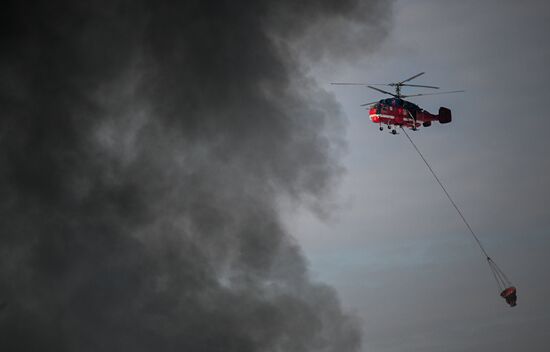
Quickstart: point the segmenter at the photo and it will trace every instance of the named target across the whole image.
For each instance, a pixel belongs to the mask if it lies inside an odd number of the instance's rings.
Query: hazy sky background
[[[314,70],[315,79],[336,95],[348,118],[348,154],[344,161],[348,171],[337,194],[338,209],[328,219],[320,220],[307,211],[288,217],[289,226],[302,244],[316,278],[336,287],[346,308],[360,317],[363,323],[364,351],[388,352],[407,351],[547,351],[550,341],[550,285],[547,272],[550,247],[548,205],[550,201],[550,140],[548,127],[550,91],[550,41],[550,5],[545,1],[427,1],[398,1],[393,5],[393,29],[375,54],[365,56],[347,65],[317,65]],[[453,123],[446,125],[435,124],[410,134],[442,180],[492,256],[518,288],[518,307],[510,308],[498,294],[498,290],[484,259],[464,225],[404,135],[392,136],[371,123],[360,104],[384,97],[364,87],[328,86],[331,81],[384,83],[398,81],[423,71],[427,73],[412,83],[436,85],[448,90],[465,89],[466,93],[410,99],[434,114],[441,105],[452,109]],[[423,92],[409,88],[406,93]]]

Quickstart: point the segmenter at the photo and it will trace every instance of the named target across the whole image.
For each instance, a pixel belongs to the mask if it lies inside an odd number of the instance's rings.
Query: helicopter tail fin
[[[441,124],[444,124],[449,123],[452,121],[452,117],[450,109],[444,107],[440,107],[439,112],[438,119]]]

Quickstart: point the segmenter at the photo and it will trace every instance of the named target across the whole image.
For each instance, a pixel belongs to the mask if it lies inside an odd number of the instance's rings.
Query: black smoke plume
[[[322,1],[113,1],[20,1],[4,2],[1,13],[0,98],[0,347],[2,351],[290,351],[357,351],[361,337],[355,320],[342,313],[336,295],[329,287],[310,281],[301,252],[282,224],[278,210],[281,199],[290,199],[297,204],[318,202],[328,192],[342,170],[337,159],[341,151],[342,117],[337,103],[308,77],[305,62],[341,58],[374,45],[389,6],[381,1],[330,0]]]

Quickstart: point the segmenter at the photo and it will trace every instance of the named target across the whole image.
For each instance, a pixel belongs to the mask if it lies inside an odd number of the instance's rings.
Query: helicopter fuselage
[[[380,125],[407,127],[413,129],[423,126],[426,127],[430,126],[432,121],[438,121],[441,123],[447,123],[451,122],[451,113],[449,109],[441,107],[438,115],[434,115],[412,103],[399,98],[390,98],[381,100],[370,107],[369,116],[372,121]]]

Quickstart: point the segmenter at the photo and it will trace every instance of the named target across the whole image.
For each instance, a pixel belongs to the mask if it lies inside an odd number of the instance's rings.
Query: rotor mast
[[[401,87],[404,86],[413,86],[437,89],[439,89],[439,87],[428,86],[420,85],[411,85],[405,83],[409,81],[410,81],[426,73],[424,72],[420,72],[422,73],[417,74],[402,81],[393,83],[390,83],[387,85],[395,87],[395,94],[396,98],[400,99],[405,96],[401,96]]]

